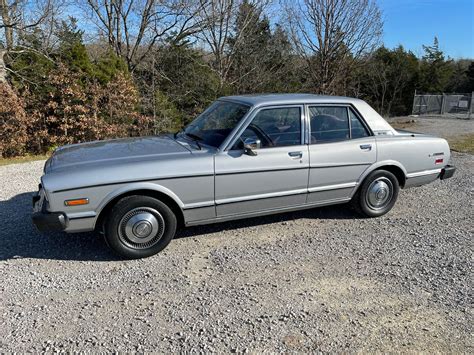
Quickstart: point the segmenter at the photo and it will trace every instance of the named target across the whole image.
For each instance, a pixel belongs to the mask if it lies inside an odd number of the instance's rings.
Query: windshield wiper
[[[195,134],[186,132],[184,130],[184,134],[190,138],[196,143],[200,150],[202,149],[202,147],[200,143],[198,142],[203,140],[203,138]]]

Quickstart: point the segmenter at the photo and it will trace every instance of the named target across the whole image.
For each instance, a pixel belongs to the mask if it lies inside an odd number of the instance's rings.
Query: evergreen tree
[[[451,62],[452,73],[449,79],[446,90],[447,92],[456,93],[472,93],[472,88],[469,83],[469,67],[472,61],[464,59],[460,59]]]
[[[446,89],[449,82],[449,79],[453,72],[453,69],[451,65],[452,61],[448,59],[446,60],[442,51],[439,47],[439,43],[436,36],[434,39],[433,45],[429,46],[423,46],[425,54],[423,55],[421,63],[421,79],[419,89],[425,92],[434,93],[438,93],[442,92]]]
[[[77,26],[77,19],[70,17],[68,21],[63,21],[58,25],[57,36],[59,40],[59,46],[57,56],[58,59],[73,72],[81,74],[86,77],[92,76],[94,69],[84,44],[83,43],[83,31],[79,30]]]
[[[262,15],[260,10],[253,4],[245,0],[240,5],[236,20],[234,27],[234,34],[229,41],[229,51],[234,53],[234,58],[231,71],[231,81],[236,93],[244,93],[259,92],[264,89],[267,75],[270,57],[269,49],[271,37],[270,25],[267,17]]]
[[[466,71],[467,79],[467,84],[466,91],[469,92],[474,92],[474,61],[472,61]]]

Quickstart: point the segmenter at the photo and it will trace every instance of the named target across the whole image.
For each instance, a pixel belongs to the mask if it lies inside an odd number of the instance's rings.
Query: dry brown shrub
[[[28,137],[27,133],[28,121],[24,106],[24,102],[8,84],[4,83],[0,83],[0,156],[5,157],[10,157],[24,154]]]

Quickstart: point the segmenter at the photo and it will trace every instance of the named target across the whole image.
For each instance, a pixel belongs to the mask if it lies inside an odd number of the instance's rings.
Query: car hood
[[[148,136],[150,137],[130,138],[98,141],[69,145],[58,148],[46,163],[44,168],[45,173],[54,172],[65,168],[72,169],[82,169],[86,165],[106,165],[119,163],[123,163],[130,160],[137,161],[164,156],[186,154],[191,154],[190,150],[186,148],[169,136]]]

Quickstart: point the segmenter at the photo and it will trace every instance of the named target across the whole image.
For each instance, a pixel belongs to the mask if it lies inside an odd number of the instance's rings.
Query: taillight
[[[444,160],[443,158],[439,158],[435,160],[435,164],[442,164]]]

